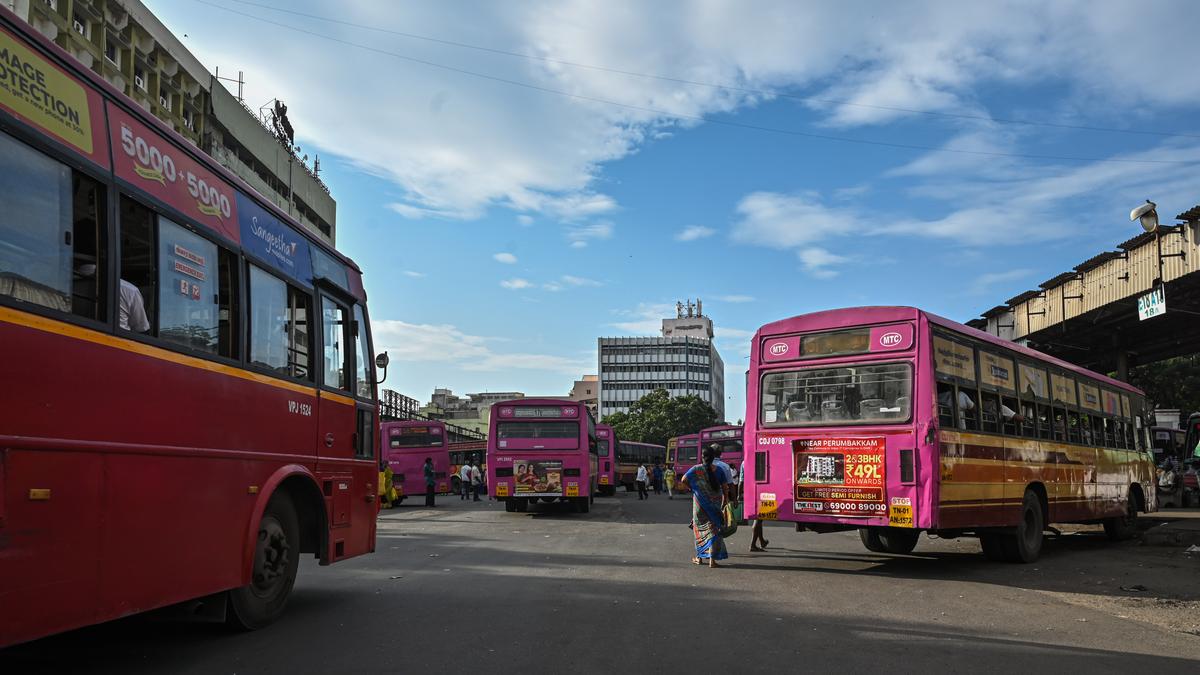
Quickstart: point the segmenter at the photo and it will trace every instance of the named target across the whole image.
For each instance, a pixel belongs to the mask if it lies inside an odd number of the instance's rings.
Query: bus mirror
[[[387,369],[390,362],[389,354],[386,351],[376,355],[375,363],[376,367],[383,370],[383,376],[376,380],[376,384],[381,384],[386,380],[387,374]]]

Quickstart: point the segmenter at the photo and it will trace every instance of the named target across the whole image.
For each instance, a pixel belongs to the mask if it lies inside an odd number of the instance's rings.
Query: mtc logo
[[[898,332],[893,331],[891,332],[887,332],[880,336],[879,342],[882,347],[895,347],[899,345],[903,342],[903,336]]]
[[[785,342],[780,342],[772,345],[769,350],[772,355],[777,356],[781,356],[786,354],[789,350],[789,345]]]

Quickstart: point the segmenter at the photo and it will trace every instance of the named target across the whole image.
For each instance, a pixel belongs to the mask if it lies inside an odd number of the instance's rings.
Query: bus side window
[[[0,131],[0,171],[5,177],[0,189],[0,272],[0,295],[31,304],[98,320],[107,320],[107,289],[106,192],[101,184],[5,134]]]
[[[347,318],[345,308],[326,296],[321,296],[322,320],[324,341],[323,368],[323,383],[328,387],[349,391],[349,386],[346,367],[347,356],[346,347]]]
[[[122,194],[120,202],[120,224],[121,258],[119,270],[122,288],[120,298],[118,327],[124,330],[155,335],[157,322],[157,306],[155,302],[157,283],[155,245],[155,215],[149,208]],[[140,296],[146,323],[139,325],[139,314],[136,304]],[[132,325],[129,317],[133,317]]]
[[[1082,430],[1084,423],[1081,419],[1079,413],[1072,411],[1068,411],[1067,415],[1068,423],[1068,441],[1074,443],[1080,443],[1085,442]]]
[[[1068,423],[1066,411],[1061,408],[1053,408],[1053,437],[1055,441],[1066,442],[1068,439]]]
[[[954,409],[955,389],[953,385],[947,383],[937,382],[937,408],[939,423],[943,428],[950,428],[955,426],[954,417]]]
[[[310,313],[310,297],[276,276],[254,265],[249,265],[249,294],[248,359],[251,364],[270,369],[286,377],[310,379],[310,335],[308,317]]]
[[[982,430],[986,432],[1000,432],[999,398],[995,393],[981,393],[981,408]]]
[[[1019,426],[1029,425],[1029,430],[1032,431],[1032,415],[1027,416],[1021,415],[1022,409],[1016,399],[1005,397],[1001,399],[1001,421],[1004,433],[1011,435],[1017,435],[1019,431]],[[1018,421],[1017,416],[1024,418],[1024,422]],[[1032,435],[1030,432],[1025,435]]]

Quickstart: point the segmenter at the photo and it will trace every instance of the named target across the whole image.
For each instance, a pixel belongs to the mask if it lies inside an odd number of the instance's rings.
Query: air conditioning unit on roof
[[[76,19],[73,23],[74,30],[79,34],[86,37],[86,29],[83,23],[77,20]]]

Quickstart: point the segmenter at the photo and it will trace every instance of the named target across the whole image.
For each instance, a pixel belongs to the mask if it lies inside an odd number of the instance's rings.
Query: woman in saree
[[[695,538],[696,554],[691,563],[699,565],[706,559],[709,567],[719,567],[716,561],[728,558],[724,539],[719,535],[724,522],[723,514],[724,500],[724,484],[728,480],[725,472],[713,465],[717,454],[711,449],[705,449],[703,453],[703,462],[693,467],[686,472],[680,481],[690,489],[693,495],[693,531]]]

